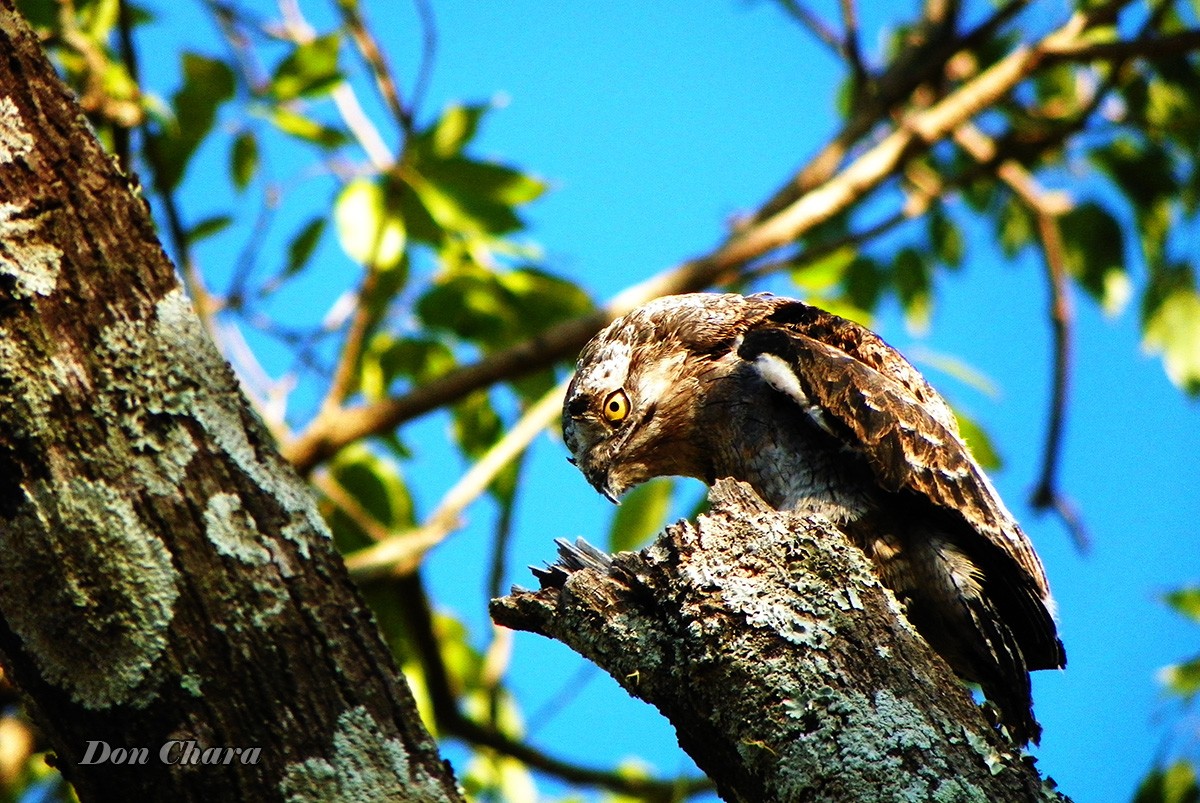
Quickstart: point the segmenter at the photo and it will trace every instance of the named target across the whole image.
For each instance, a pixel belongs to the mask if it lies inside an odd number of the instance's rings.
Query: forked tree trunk
[[[729,801],[1032,801],[1057,799],[1049,783],[1044,786],[1031,760],[1003,741],[946,666],[906,622],[891,594],[880,585],[862,553],[827,523],[769,509],[747,486],[724,479],[712,491],[713,511],[696,522],[673,524],[648,549],[611,558],[563,542],[559,564],[538,573],[543,587],[492,601],[492,616],[498,623],[558,639],[610,673],[626,690],[656,706],[674,725],[681,745],[717,785],[720,796]]]
[[[458,800],[458,792],[371,617],[346,572],[304,484],[280,457],[183,296],[141,200],[89,132],[82,115],[9,0],[0,0],[0,650],[6,672],[22,687],[64,773],[84,800]],[[241,749],[237,753],[189,752],[189,747]]]

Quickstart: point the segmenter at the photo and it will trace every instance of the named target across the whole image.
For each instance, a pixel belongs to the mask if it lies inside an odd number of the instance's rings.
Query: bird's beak
[[[620,504],[618,496],[614,491],[611,486],[609,474],[607,470],[597,468],[592,470],[584,469],[583,473],[588,481],[601,495],[614,504]]]

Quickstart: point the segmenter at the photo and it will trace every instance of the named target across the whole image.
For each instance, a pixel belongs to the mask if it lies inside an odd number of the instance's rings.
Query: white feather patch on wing
[[[831,435],[835,434],[823,409],[813,403],[803,390],[791,366],[778,356],[764,352],[755,358],[753,366],[762,379],[774,389],[793,399],[801,408],[822,430]]]

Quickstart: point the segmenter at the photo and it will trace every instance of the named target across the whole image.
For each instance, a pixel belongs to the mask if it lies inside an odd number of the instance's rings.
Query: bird
[[[864,552],[916,630],[960,678],[979,685],[1011,740],[1020,747],[1041,739],[1033,711],[1029,671],[1066,667],[1045,570],[1032,545],[969,450],[949,405],[901,354],[868,328],[802,301],[769,294],[692,293],[658,298],[613,321],[583,348],[563,402],[562,433],[572,461],[598,492],[614,503],[628,489],[657,476],[695,477],[710,485],[722,478],[744,481],[772,508],[826,518]]]

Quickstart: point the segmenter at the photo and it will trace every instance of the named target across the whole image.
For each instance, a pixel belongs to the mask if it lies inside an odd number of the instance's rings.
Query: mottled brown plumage
[[[1065,654],[1056,633],[1046,575],[1032,546],[964,445],[949,406],[902,356],[866,328],[801,302],[772,296],[693,294],[659,299],[614,322],[585,346],[563,408],[563,434],[576,464],[597,490],[614,500],[632,486],[658,475],[692,476],[710,483],[724,476],[746,481],[773,507],[826,516],[844,530],[873,561],[884,583],[893,590],[915,627],[963,678],[980,683],[1016,742],[1036,741],[1040,730],[1032,714],[1028,670],[1065,666]]]

